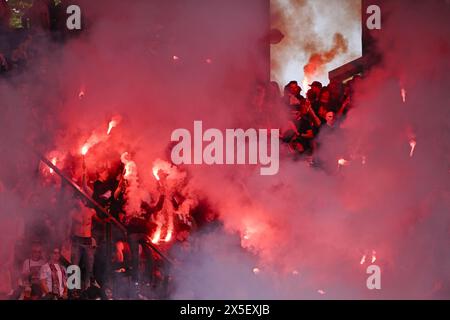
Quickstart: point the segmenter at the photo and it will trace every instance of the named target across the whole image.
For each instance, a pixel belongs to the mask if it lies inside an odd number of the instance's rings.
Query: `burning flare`
[[[170,241],[172,237],[173,230],[169,229],[167,234],[164,240],[166,242],[170,242]]]
[[[411,148],[410,153],[410,157],[413,157],[415,149],[417,143],[416,143],[415,139],[411,139],[409,143],[409,144]]]
[[[377,259],[376,255],[376,251],[374,249],[372,252],[372,256],[371,263],[375,263],[375,262]]]
[[[347,166],[349,163],[350,162],[344,159],[345,158],[341,158],[337,160],[338,164],[338,169],[339,169],[344,166]]]
[[[366,255],[363,255],[360,261],[360,264],[363,265],[366,261]]]
[[[406,95],[407,93],[405,89],[403,88],[401,88],[401,95],[403,103],[406,103]]]
[[[87,143],[81,148],[81,149],[80,153],[84,156],[88,153],[89,149],[89,147]]]
[[[308,86],[309,86],[309,81],[307,76],[305,75],[304,79],[302,83],[302,89],[305,93],[306,94]]]
[[[109,122],[108,130],[107,131],[107,135],[109,135],[110,134],[112,130],[112,129],[118,124],[113,120]]]
[[[124,178],[127,179],[136,174],[136,166],[135,162],[128,159],[129,155],[128,152],[124,152],[121,156],[121,161],[125,166],[125,171]]]
[[[57,162],[57,158],[55,157],[53,157],[51,161],[53,165],[55,165],[56,167]],[[52,175],[54,172],[54,170],[50,168],[49,167],[49,171]]]
[[[161,226],[162,225],[158,224],[157,229],[154,234],[151,241],[154,245],[155,244],[159,243],[161,234]]]
[[[156,166],[154,166],[152,170],[153,175],[157,181],[160,181],[160,178],[158,174],[159,170],[160,169]]]
[[[119,116],[115,116],[117,117],[113,117],[111,121],[110,121],[108,126],[107,135],[111,135],[110,134],[113,128],[115,128],[121,121],[121,117]]]

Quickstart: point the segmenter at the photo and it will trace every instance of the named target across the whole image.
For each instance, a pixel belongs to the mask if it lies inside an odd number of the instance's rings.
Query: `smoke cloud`
[[[180,297],[212,298],[221,297],[228,298],[321,299],[362,299],[440,299],[449,297],[449,280],[446,270],[450,262],[447,252],[449,228],[449,151],[448,94],[445,89],[449,81],[449,27],[446,23],[450,8],[445,1],[427,2],[387,3],[382,7],[383,13],[390,13],[376,39],[384,60],[356,85],[356,108],[350,112],[339,135],[320,138],[319,157],[331,157],[337,167],[340,157],[350,160],[348,165],[341,167],[337,175],[329,175],[301,163],[282,161],[279,175],[275,177],[259,177],[254,173],[214,177],[221,180],[220,190],[209,189],[209,195],[221,210],[224,227],[235,235],[199,235],[196,242],[198,255],[187,258],[189,272],[179,272]],[[382,290],[368,290],[366,286],[366,269],[372,262],[382,269]],[[243,258],[236,242],[235,237],[240,237],[241,245],[250,252]],[[410,156],[410,140],[413,135],[417,141],[415,152]],[[407,92],[406,104],[402,102],[401,88]],[[206,188],[210,184],[204,179],[198,182]]]
[[[350,163],[333,176],[302,163],[282,158],[277,176],[259,176],[259,168],[243,166],[193,166],[188,168],[193,185],[220,215],[220,223],[191,236],[189,247],[176,246],[170,256],[179,262],[173,271],[173,298],[293,299],[308,298],[448,298],[450,257],[448,253],[450,193],[449,184],[450,156],[449,99],[447,89],[449,81],[449,5],[444,1],[435,0],[426,2],[391,3],[382,8],[390,13],[377,40],[384,61],[363,78],[356,87],[355,109],[350,112],[339,135],[332,138],[322,137],[320,153],[324,155],[348,159]],[[0,81],[1,110],[0,131],[2,162],[0,169],[0,195],[1,243],[16,244],[23,234],[19,225],[43,215],[66,216],[70,208],[51,179],[43,183],[37,158],[30,153],[31,147],[58,158],[57,164],[79,178],[82,164],[80,150],[95,130],[107,133],[109,121],[118,114],[122,119],[107,140],[91,148],[85,158],[88,170],[93,174],[126,151],[136,164],[140,184],[149,190],[156,188],[151,166],[156,158],[164,158],[171,132],[177,128],[191,128],[194,120],[202,120],[205,126],[223,129],[251,126],[251,112],[247,104],[252,84],[265,73],[258,43],[266,34],[266,7],[258,1],[135,1],[132,6],[123,1],[112,0],[105,6],[92,1],[83,2],[89,31],[64,45],[56,45],[43,38],[39,40],[40,57],[30,61],[27,72]],[[359,263],[365,254],[368,260],[374,257],[382,270],[382,291],[369,291],[366,286],[366,264]],[[307,34],[321,34],[312,30],[315,23],[306,19],[298,19]],[[1,263],[10,261],[12,245],[2,245]],[[409,132],[413,132],[417,140],[415,155],[410,157]],[[311,53],[323,47],[310,41],[306,52]],[[407,103],[401,102],[401,86],[407,90]],[[54,226],[63,233],[64,226]]]
[[[297,80],[300,84],[308,74],[304,68],[314,62],[315,66],[312,71],[317,71],[313,78],[325,84],[329,81],[327,72],[361,56],[362,52],[361,45],[361,1],[357,0],[342,1],[338,0],[327,1],[317,0],[271,0],[272,28],[279,31],[284,37],[279,43],[271,45],[271,78],[280,83],[287,83],[291,80]],[[332,55],[333,49],[338,47],[343,48],[339,55]],[[317,59],[324,58],[326,52],[330,52],[329,59]],[[337,40],[343,45],[337,45]],[[301,88],[306,92],[307,88]],[[317,65],[318,61],[322,64]]]

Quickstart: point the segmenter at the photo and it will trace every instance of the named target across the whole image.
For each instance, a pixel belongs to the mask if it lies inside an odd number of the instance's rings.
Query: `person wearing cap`
[[[300,106],[301,102],[305,100],[305,99],[301,94],[302,88],[299,86],[297,81],[291,81],[285,86],[284,90],[284,94],[283,101],[284,99],[286,105],[290,107],[295,106]]]
[[[323,87],[322,83],[318,81],[314,81],[308,86],[317,94],[319,94]]]
[[[318,113],[320,105],[319,98],[320,98],[320,94],[322,90],[323,86],[322,85],[319,81],[314,81],[314,82],[310,84],[310,88],[307,93],[307,97],[311,104],[312,108],[314,112]]]

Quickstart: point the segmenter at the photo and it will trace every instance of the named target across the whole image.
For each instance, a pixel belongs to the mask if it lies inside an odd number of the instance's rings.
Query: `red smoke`
[[[319,52],[313,53],[310,57],[308,63],[304,67],[304,71],[305,77],[309,79],[313,79],[325,70],[326,65],[334,59],[337,55],[342,54],[347,52],[348,47],[346,39],[340,34],[336,33],[333,39],[333,45],[331,49],[323,52]]]
[[[338,153],[335,163],[341,169],[336,177],[312,168],[305,163],[283,158],[278,176],[261,178],[256,167],[188,167],[195,190],[200,190],[220,216],[226,231],[217,228],[195,236],[189,253],[173,252],[173,257],[182,262],[173,274],[176,289],[175,298],[418,298],[449,297],[445,290],[449,282],[449,189],[450,137],[448,125],[449,41],[448,7],[438,0],[425,3],[413,2],[407,13],[393,3],[391,18],[383,26],[383,36],[379,40],[385,63],[372,70],[356,87],[355,108],[348,115],[344,130],[335,137],[320,139],[322,153]],[[155,158],[164,158],[171,131],[177,128],[191,128],[193,120],[202,119],[207,127],[232,128],[249,125],[248,93],[255,79],[262,73],[254,48],[256,41],[265,35],[260,24],[265,15],[246,1],[207,1],[211,7],[204,8],[205,1],[180,1],[174,3],[141,1],[132,6],[123,1],[110,1],[108,8],[90,0],[88,8],[96,18],[86,36],[48,53],[47,60],[56,61],[42,77],[39,61],[18,79],[25,84],[19,87],[3,80],[0,85],[2,112],[0,123],[2,164],[0,168],[2,240],[11,249],[18,234],[11,231],[23,221],[40,217],[41,208],[63,216],[67,211],[66,203],[52,206],[60,191],[52,186],[41,186],[41,177],[35,177],[37,163],[22,140],[31,141],[75,177],[81,177],[82,159],[80,150],[95,131],[109,138],[92,145],[86,156],[86,166],[93,176],[127,151],[136,165],[140,189],[134,190],[140,198],[139,190],[149,191],[157,185],[153,172]],[[311,56],[306,70],[312,74],[346,48],[345,39],[337,34],[333,48]],[[365,267],[373,260],[383,269],[383,291],[367,291]],[[417,143],[412,157],[409,137],[404,132],[412,122]],[[107,135],[112,115],[121,114],[122,122]],[[404,104],[399,96],[399,75],[409,96]],[[172,237],[163,229],[153,240]],[[244,21],[244,25],[230,23],[228,16]],[[1,256],[10,258],[10,251],[3,249]],[[85,88],[83,98],[79,97],[81,83]],[[143,27],[142,21],[150,22],[148,29]]]

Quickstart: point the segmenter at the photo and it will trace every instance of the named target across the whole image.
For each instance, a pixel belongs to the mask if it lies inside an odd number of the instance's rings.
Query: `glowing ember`
[[[172,57],[174,61],[176,61],[180,59],[178,56],[175,55]]]
[[[320,289],[320,290],[317,291],[319,294],[324,295],[327,293],[325,291]]]
[[[295,275],[299,275],[299,272],[296,270],[295,270],[291,272],[293,273],[291,274]]]
[[[401,90],[401,95],[403,103],[406,103],[406,95],[407,93],[405,89],[403,87]]]
[[[410,157],[413,157],[415,148],[417,143],[416,142],[414,139],[411,139],[409,143],[411,148],[410,153]]]
[[[78,97],[80,98],[78,99],[83,99],[85,95],[84,89],[83,91],[82,89],[79,93]]]
[[[208,58],[205,60],[207,64],[211,64],[212,62],[213,61],[209,58]]]
[[[360,264],[363,265],[365,263],[366,259],[366,255],[363,255],[360,261]]]
[[[252,269],[254,270],[252,270],[255,275],[259,274],[260,273],[260,269],[256,267],[254,268]]]

